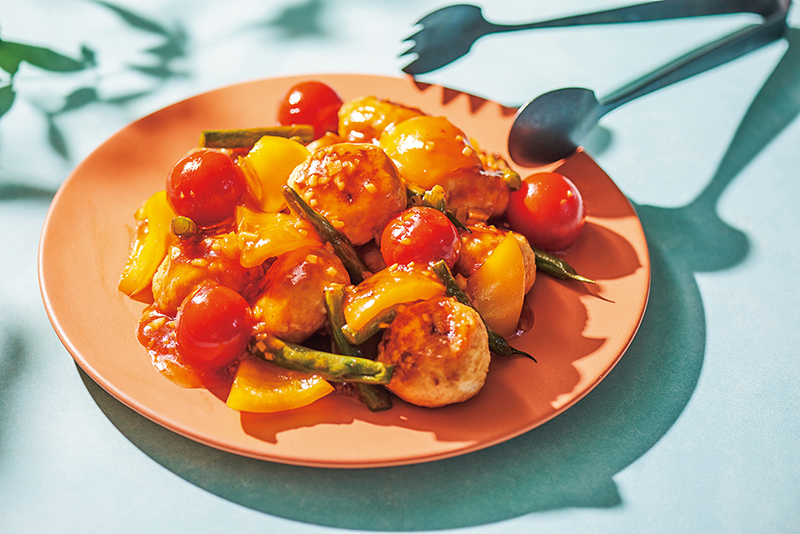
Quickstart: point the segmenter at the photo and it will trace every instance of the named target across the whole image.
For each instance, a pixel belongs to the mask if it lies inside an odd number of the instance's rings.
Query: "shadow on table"
[[[112,398],[81,371],[89,392],[116,427],[148,456],[186,480],[225,499],[259,511],[297,521],[340,528],[379,530],[429,530],[471,526],[505,520],[538,511],[580,507],[616,507],[622,503],[613,477],[648,451],[672,427],[693,394],[703,363],[706,333],[703,303],[693,273],[730,268],[745,259],[750,247],[746,236],[717,218],[716,203],[727,186],[764,146],[800,113],[800,31],[789,30],[789,50],[750,107],[717,171],[705,191],[689,205],[677,209],[637,206],[650,246],[652,270],[651,298],[639,332],[626,354],[607,378],[574,407],[546,424],[506,443],[456,458],[411,466],[357,470],[322,469],[290,466],[249,459],[212,449],[177,435],[145,419]]]

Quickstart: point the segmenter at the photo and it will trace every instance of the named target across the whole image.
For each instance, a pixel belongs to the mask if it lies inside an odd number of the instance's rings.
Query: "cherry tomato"
[[[323,83],[315,81],[309,81],[300,83],[292,87],[283,99],[278,111],[278,124],[286,126],[294,124],[305,124],[313,126],[315,140],[328,132],[336,132],[338,128],[338,112],[343,102],[337,93],[330,87]]]
[[[507,213],[507,218],[512,229],[526,236],[532,246],[549,251],[558,251],[567,248],[578,238],[584,225],[586,214],[586,210],[581,194],[572,181],[559,173],[538,173],[525,178],[519,190],[511,192]]]
[[[460,237],[457,229],[443,213],[435,209],[426,207],[412,207],[402,212],[389,221],[382,232],[380,250],[386,264],[431,263],[444,260],[451,269],[458,259],[461,249]]]
[[[191,219],[199,226],[214,226],[233,216],[235,207],[248,188],[242,171],[228,155],[217,151],[205,149],[193,153],[180,160],[172,169],[167,179],[166,189],[168,200],[177,214]]]
[[[244,298],[235,291],[224,286],[209,283],[201,286],[188,296],[181,305],[177,314],[176,337],[182,356],[190,363],[206,368],[219,368],[230,364],[243,352],[249,343],[252,325],[250,307]]]

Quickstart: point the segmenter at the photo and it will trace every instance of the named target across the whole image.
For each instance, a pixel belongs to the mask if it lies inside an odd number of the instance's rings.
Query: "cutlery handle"
[[[608,95],[600,101],[602,115],[634,99],[728,62],[783,37],[786,30],[786,11],[771,16],[761,24],[749,26],[725,37],[694,50],[629,83]]]
[[[664,20],[736,13],[752,13],[767,17],[777,12],[787,10],[790,0],[661,0],[652,2],[592,13],[572,16],[545,21],[513,25],[502,25],[492,24],[489,33],[495,33],[533,29],[588,25],[594,25]]]

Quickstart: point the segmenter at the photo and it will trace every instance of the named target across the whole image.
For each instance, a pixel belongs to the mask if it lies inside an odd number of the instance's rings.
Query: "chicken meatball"
[[[378,362],[395,366],[392,379],[386,387],[403,400],[416,405],[428,407],[437,407],[465,401],[478,393],[485,383],[491,357],[488,345],[488,334],[483,322],[475,310],[447,296],[419,302],[399,312],[390,326],[385,332],[379,347]]]
[[[319,149],[293,171],[289,179],[289,184],[308,205],[325,217],[356,246],[365,244],[381,232],[388,221],[406,207],[407,200],[405,186],[392,162],[380,147],[362,143],[341,143]]]
[[[395,125],[411,117],[423,115],[423,112],[418,109],[395,103],[372,96],[366,96],[346,102],[342,105],[339,111],[339,135],[351,142],[377,143],[383,131],[390,129]]]
[[[381,135],[380,145],[394,162],[402,178],[410,183],[427,190],[439,185],[444,189],[448,208],[453,212],[463,209],[482,211],[486,219],[503,214],[508,206],[509,192],[502,171],[484,170],[482,160],[465,133],[444,117],[420,116],[405,120]]]
[[[203,282],[212,281],[232,289],[246,297],[255,290],[255,284],[264,274],[264,269],[260,266],[245,268],[240,263],[240,250],[236,234],[232,232],[226,234],[206,237],[198,241],[178,242],[170,247],[164,260],[152,279],[152,290],[156,309],[163,314],[174,317],[184,298]]]
[[[252,308],[253,317],[255,322],[254,332],[272,334],[285,341],[299,343],[308,338],[326,323],[326,310],[324,302],[324,288],[331,284],[350,284],[349,277],[340,259],[335,255],[322,248],[310,247],[303,247],[278,256],[267,272],[262,282],[263,290]]]

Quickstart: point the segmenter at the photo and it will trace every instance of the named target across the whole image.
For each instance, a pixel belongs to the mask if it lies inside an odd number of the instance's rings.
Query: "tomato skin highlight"
[[[199,287],[185,299],[178,311],[176,322],[176,336],[181,354],[189,363],[205,368],[220,368],[231,364],[245,349],[249,343],[253,322],[249,306],[245,299],[232,289],[212,283],[208,283]]]
[[[292,87],[285,96],[279,107],[278,114],[278,125],[289,126],[295,124],[306,124],[314,127],[314,138],[317,139],[327,132],[338,132],[338,112],[343,102],[340,96],[330,86],[316,81],[300,82]]]
[[[525,178],[519,190],[511,192],[507,214],[507,219],[512,229],[524,235],[532,246],[551,252],[564,250],[574,243],[582,232],[586,216],[586,208],[579,190],[571,180],[559,173],[538,173]]]
[[[232,217],[236,206],[247,190],[245,178],[242,171],[227,154],[213,150],[204,149],[185,156],[172,168],[167,179],[166,189],[169,202],[177,214],[192,219],[198,226],[207,227],[219,224]]]
[[[386,264],[433,263],[443,259],[451,269],[458,260],[461,249],[461,240],[457,229],[443,213],[435,209],[427,207],[411,207],[391,219],[382,232],[380,250]]]

